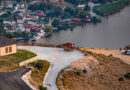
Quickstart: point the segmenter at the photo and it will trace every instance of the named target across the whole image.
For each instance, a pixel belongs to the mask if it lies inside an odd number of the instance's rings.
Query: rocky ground
[[[125,62],[129,64],[130,64],[130,55],[124,55],[121,53],[123,52],[118,49],[116,49],[110,50],[112,49],[108,49],[98,48],[100,49],[96,48],[92,48],[94,49],[88,48],[82,48],[82,50],[85,50],[94,52],[99,54],[103,54],[107,56],[112,55],[117,58],[119,58],[123,60]]]
[[[61,71],[57,79],[57,85],[60,90],[129,90],[130,86],[130,76],[126,78],[127,77],[125,77],[127,73],[130,73],[130,65],[126,63],[118,57],[113,57],[113,56],[119,55],[119,51],[118,51],[118,55],[117,54],[117,51],[115,51],[116,53],[109,51],[111,52],[107,53],[108,57],[107,55],[106,57],[106,52],[102,52],[103,54],[100,54],[93,52],[89,49],[90,50],[85,49],[81,49],[81,51],[87,55],[86,57],[81,59],[77,61],[72,62],[70,66]],[[113,53],[113,55],[109,55],[112,53]],[[95,51],[94,49],[93,51]],[[105,55],[103,55],[104,53]]]

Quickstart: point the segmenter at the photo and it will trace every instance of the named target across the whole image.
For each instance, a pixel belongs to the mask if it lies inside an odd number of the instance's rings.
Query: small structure
[[[62,44],[62,45],[65,51],[72,51],[75,46],[73,43],[66,43]]]
[[[2,56],[16,53],[17,52],[16,43],[16,42],[11,39],[5,38],[7,37],[0,36],[0,56]]]

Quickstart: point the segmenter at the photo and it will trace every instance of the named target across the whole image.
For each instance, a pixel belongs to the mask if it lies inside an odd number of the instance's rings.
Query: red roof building
[[[63,47],[66,47],[71,48],[76,46],[72,43],[65,43],[61,45],[65,46]]]
[[[91,20],[89,19],[82,19],[83,22],[91,22]]]
[[[43,16],[44,14],[44,12],[42,11],[37,11],[36,10],[35,15],[39,16]]]
[[[81,19],[79,18],[74,18],[73,21],[81,21]]]
[[[42,29],[35,27],[37,26],[31,25],[25,25],[24,28],[29,29],[37,30],[41,30]]]
[[[15,19],[19,20],[23,20],[25,18],[21,17],[18,17]]]
[[[24,28],[28,29],[32,29],[32,26],[30,25],[25,25]]]
[[[38,31],[42,29],[38,28],[33,28],[33,30],[37,30]]]

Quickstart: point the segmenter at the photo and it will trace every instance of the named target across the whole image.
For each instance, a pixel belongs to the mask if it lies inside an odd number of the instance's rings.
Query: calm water
[[[119,13],[113,15],[108,18],[109,19],[104,18],[102,19],[102,23],[100,23],[96,25],[90,24],[85,25],[87,26],[82,27],[78,27],[76,28],[72,31],[69,30],[57,32],[53,34],[49,37],[45,38],[43,38],[37,41],[37,43],[55,44],[61,44],[66,42],[70,42],[74,43],[78,46],[80,47],[97,48],[106,48],[115,49],[120,47],[124,47],[126,45],[130,44],[130,6],[124,9]]]

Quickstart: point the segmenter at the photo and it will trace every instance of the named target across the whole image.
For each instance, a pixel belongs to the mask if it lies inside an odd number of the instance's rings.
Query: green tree
[[[2,18],[6,18],[11,17],[11,13],[9,12],[5,13],[0,16]]]
[[[36,66],[39,70],[40,69],[44,67],[44,63],[42,61],[38,61],[35,65],[35,68]]]
[[[86,12],[87,11],[81,10],[79,10],[77,16],[80,18],[86,18],[86,16],[90,16],[91,15]]]
[[[50,32],[54,29],[53,28],[52,26],[48,26],[43,30],[46,32]]]
[[[67,7],[63,10],[66,12],[70,14],[71,16],[76,14],[76,8],[73,6],[71,5]]]
[[[29,32],[21,32],[21,36],[25,38],[28,38],[29,36]]]
[[[58,6],[55,6],[53,10],[54,16],[58,16],[57,17],[61,15],[63,12],[62,8]]]
[[[62,19],[69,18],[70,17],[69,13],[65,12],[63,12],[61,16]]]
[[[95,24],[101,21],[100,20],[100,19],[95,16],[93,16],[91,20],[94,24]]]
[[[47,90],[47,88],[42,86],[39,86],[39,90]]]
[[[89,5],[87,4],[86,3],[84,10],[86,11],[90,11],[91,9]]]
[[[30,5],[29,4],[28,9],[33,11],[40,10],[44,11],[48,10],[52,10],[53,9],[53,5],[49,3],[39,3],[41,4],[36,4]]]
[[[60,19],[58,18],[54,19],[52,22],[52,26],[54,27],[58,27],[60,24]]]
[[[8,32],[7,34],[6,32],[6,37],[11,38],[15,38],[16,37],[15,34],[14,34],[10,32]]]
[[[63,0],[74,5],[77,5],[86,3],[90,0]]]
[[[5,29],[4,31],[3,21],[0,17],[0,36],[4,36],[6,33]]]
[[[44,24],[50,23],[49,22],[49,17],[48,19],[47,17],[43,19]]]

